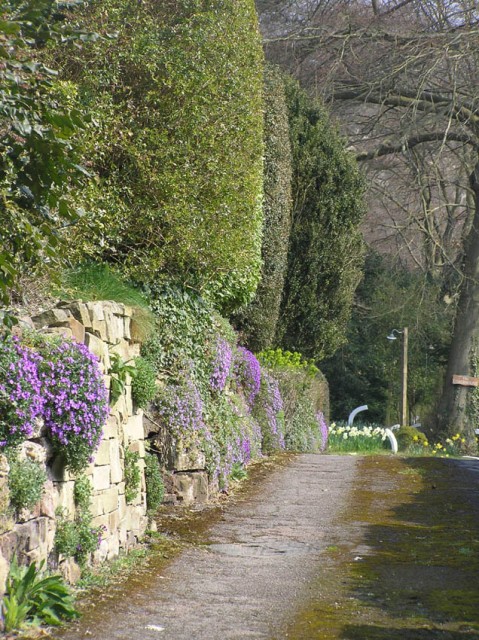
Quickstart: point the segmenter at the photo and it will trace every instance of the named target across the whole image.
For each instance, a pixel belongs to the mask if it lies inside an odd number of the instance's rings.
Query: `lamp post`
[[[403,330],[392,329],[391,333],[386,338],[390,340],[396,340],[397,338],[396,334],[403,336],[402,365],[401,397],[401,417],[400,422],[402,427],[407,425],[407,388],[408,366],[408,328],[404,326]]]

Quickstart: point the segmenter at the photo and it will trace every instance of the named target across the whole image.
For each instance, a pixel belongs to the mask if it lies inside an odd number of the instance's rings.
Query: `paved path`
[[[247,492],[222,508],[221,519],[210,527],[202,545],[189,547],[159,574],[152,571],[122,597],[115,596],[86,613],[79,626],[60,636],[68,640],[93,639],[227,640],[291,638],[297,640],[340,638],[345,640],[448,639],[479,638],[479,572],[472,568],[479,555],[478,483],[477,462],[464,463],[436,460],[411,463],[394,457],[366,458],[348,456],[300,455],[267,476],[252,493]],[[441,586],[453,589],[446,598],[469,599],[464,611],[449,610],[440,595]],[[433,547],[438,544],[442,554],[453,552],[465,566],[436,560]],[[466,524],[447,531],[461,516]],[[437,530],[437,541],[432,544],[430,536]],[[460,540],[448,547],[455,533]]]

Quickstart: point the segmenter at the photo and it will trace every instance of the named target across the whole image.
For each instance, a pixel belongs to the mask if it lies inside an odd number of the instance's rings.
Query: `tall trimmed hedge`
[[[277,325],[287,263],[287,256],[291,223],[291,182],[292,178],[291,149],[289,137],[288,111],[285,98],[284,79],[278,69],[270,65],[265,69],[264,102],[265,113],[264,118],[264,206],[262,253],[263,265],[259,285],[253,302],[235,318],[235,323],[242,332],[249,347],[256,352],[272,346]]]
[[[332,354],[344,341],[354,293],[360,279],[363,262],[363,250],[359,226],[364,210],[363,197],[364,185],[354,159],[345,149],[345,145],[321,104],[311,98],[292,80],[287,80],[286,87],[293,161],[293,203],[292,226],[286,278],[276,340],[285,350],[298,351],[310,358],[320,360]]]
[[[263,57],[253,0],[143,0],[97,0],[80,12],[87,27],[102,37],[81,50],[73,48],[64,66],[64,75],[78,83],[83,105],[92,113],[94,124],[90,129],[88,166],[100,177],[88,194],[94,216],[86,220],[74,243],[93,258],[119,262],[126,273],[141,282],[174,281],[197,290],[226,312],[250,301],[258,284],[261,263],[262,189],[262,79]],[[92,228],[100,232],[100,241],[89,242]]]

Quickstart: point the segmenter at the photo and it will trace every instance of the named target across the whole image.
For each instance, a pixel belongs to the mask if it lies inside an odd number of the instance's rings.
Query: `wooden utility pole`
[[[407,398],[407,390],[408,368],[408,328],[404,327],[402,334],[403,334],[403,341],[402,364],[402,376],[401,393],[402,397],[401,408],[401,426],[406,426],[408,423]]]

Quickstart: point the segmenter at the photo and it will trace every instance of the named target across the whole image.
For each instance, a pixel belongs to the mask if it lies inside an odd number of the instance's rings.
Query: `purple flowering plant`
[[[225,388],[232,364],[233,358],[233,354],[231,346],[228,341],[221,337],[217,340],[215,357],[212,364],[212,370],[209,381],[211,390],[215,392],[222,392]]]
[[[262,371],[260,392],[256,398],[253,413],[261,426],[262,440],[262,448],[264,453],[271,453],[285,448],[285,424],[283,402],[278,382],[269,371],[263,370]]]
[[[108,393],[98,363],[98,359],[85,345],[62,339],[60,340],[41,340],[38,346],[42,358],[39,368],[39,372],[45,404],[43,413],[46,426],[55,451],[64,455],[67,467],[76,473],[86,467],[100,442],[104,425],[109,414]]]
[[[250,409],[253,407],[255,399],[260,389],[261,377],[261,367],[256,357],[247,349],[241,346],[237,348],[234,363],[234,376],[238,389],[242,390],[247,403]]]
[[[321,438],[320,451],[323,452],[327,449],[328,441],[329,431],[324,414],[319,410],[316,415],[317,423],[318,421],[319,430]]]
[[[33,434],[35,422],[43,413],[44,402],[41,393],[41,384],[38,372],[38,367],[41,361],[40,355],[30,348],[21,345],[19,339],[8,334],[0,336],[0,451],[17,445]]]

